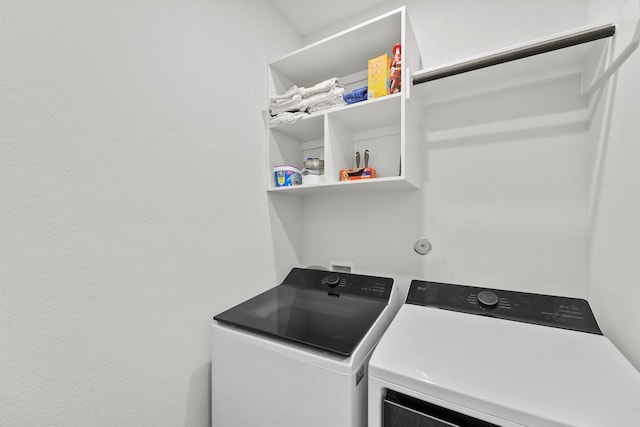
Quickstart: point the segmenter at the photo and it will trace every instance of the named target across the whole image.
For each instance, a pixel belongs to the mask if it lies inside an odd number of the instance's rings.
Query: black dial
[[[496,306],[499,300],[497,295],[490,291],[486,291],[486,290],[478,293],[478,301],[483,305],[488,307],[492,307]]]
[[[332,287],[336,287],[339,283],[340,282],[340,278],[338,274],[329,274],[331,275],[327,276],[327,282],[328,286]]]

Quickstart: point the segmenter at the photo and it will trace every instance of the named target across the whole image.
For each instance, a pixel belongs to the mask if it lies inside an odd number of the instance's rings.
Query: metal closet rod
[[[613,36],[616,30],[615,25],[611,24],[606,24],[596,28],[580,31],[569,35],[561,36],[529,45],[512,49],[453,65],[430,71],[418,72],[413,75],[413,84],[415,85],[455,75],[512,61],[569,47]]]

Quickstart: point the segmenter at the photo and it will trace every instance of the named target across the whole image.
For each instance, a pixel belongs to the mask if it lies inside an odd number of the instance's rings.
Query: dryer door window
[[[397,392],[392,390],[387,390],[383,402],[383,427],[451,427],[474,426],[483,427],[496,425],[426,402],[420,400]]]

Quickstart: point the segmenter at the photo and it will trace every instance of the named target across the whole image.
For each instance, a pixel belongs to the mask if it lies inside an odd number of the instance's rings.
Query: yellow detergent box
[[[368,60],[368,91],[367,98],[375,98],[387,95],[389,94],[390,82],[390,71],[391,57],[387,54]]]

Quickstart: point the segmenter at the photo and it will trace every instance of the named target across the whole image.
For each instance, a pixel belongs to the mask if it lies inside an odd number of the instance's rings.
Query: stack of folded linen
[[[292,112],[285,111],[271,117],[269,121],[270,125],[273,126],[289,123],[292,123],[296,121],[301,118],[309,116],[309,113],[300,111]]]
[[[270,113],[272,117],[271,124],[294,121],[306,114],[338,106],[343,106],[347,103],[343,100],[344,88],[337,78],[331,78],[308,88],[293,86],[284,94],[270,98]],[[283,117],[277,117],[283,114]],[[303,113],[302,115],[295,113]]]

